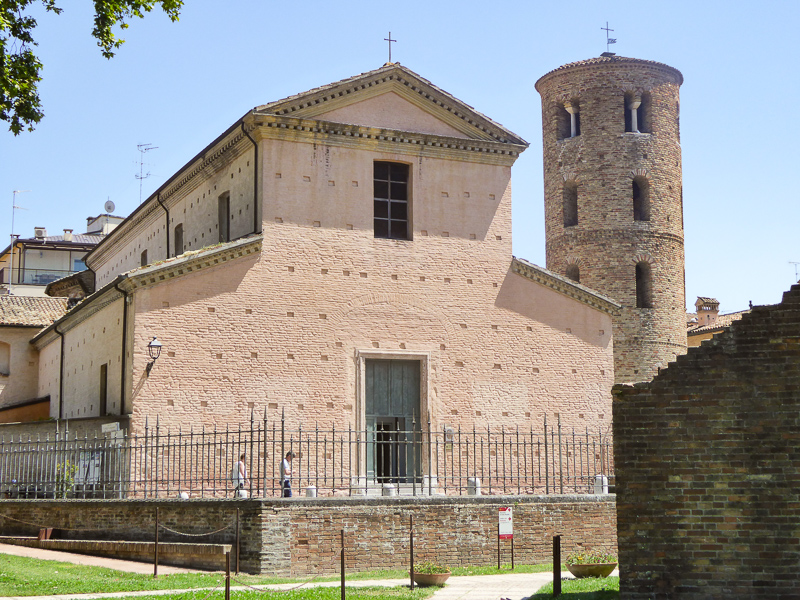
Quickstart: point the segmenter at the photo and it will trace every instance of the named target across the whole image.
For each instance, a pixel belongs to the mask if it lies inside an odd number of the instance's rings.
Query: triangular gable
[[[412,103],[392,90],[380,95],[355,102],[330,111],[319,114],[314,117],[326,121],[412,132],[431,134],[450,137],[456,137],[470,139],[468,135]]]
[[[528,146],[523,139],[408,69],[396,63],[388,63],[381,68],[255,108],[254,113],[279,115],[380,127],[384,126],[380,121],[397,123],[402,126],[384,125],[389,128],[519,145]],[[401,107],[403,114],[392,117],[388,108],[393,105]],[[421,119],[415,124],[405,120],[414,115]],[[369,116],[375,116],[380,122],[363,121]]]

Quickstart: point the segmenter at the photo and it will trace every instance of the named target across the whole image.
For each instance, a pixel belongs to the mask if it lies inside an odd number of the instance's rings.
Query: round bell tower
[[[547,268],[616,300],[624,306],[614,321],[615,382],[619,383],[648,381],[686,349],[682,176],[679,124],[679,88],[684,79],[679,71],[664,64],[605,53],[600,57],[564,65],[542,76],[534,85],[542,97]]]

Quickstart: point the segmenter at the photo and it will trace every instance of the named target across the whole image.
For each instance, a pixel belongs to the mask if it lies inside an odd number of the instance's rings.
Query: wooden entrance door
[[[367,475],[373,481],[383,483],[409,483],[421,474],[421,446],[418,433],[420,426],[420,362],[415,360],[389,360],[367,359],[366,364],[366,399],[367,453]]]

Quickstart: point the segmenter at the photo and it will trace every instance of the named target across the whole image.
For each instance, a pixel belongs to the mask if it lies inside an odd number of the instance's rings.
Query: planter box
[[[574,564],[567,565],[568,570],[577,578],[596,577],[604,578],[611,574],[611,573],[617,565],[616,561],[615,563]]]
[[[415,573],[413,575],[414,582],[420,586],[443,586],[451,574],[450,572],[444,573]]]

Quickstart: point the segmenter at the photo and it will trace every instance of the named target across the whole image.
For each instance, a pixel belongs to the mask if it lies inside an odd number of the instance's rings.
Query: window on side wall
[[[174,252],[175,256],[183,254],[184,250],[183,228],[183,224],[181,223],[176,225],[174,229]]]
[[[148,263],[148,254],[146,249],[141,253],[140,258],[140,264],[142,267],[147,265]]]
[[[10,345],[4,342],[0,342],[0,375],[6,376],[10,376]]]
[[[378,161],[374,162],[374,238],[381,238],[405,240],[410,239],[409,206],[409,165],[391,162]]]
[[[218,201],[219,242],[226,242],[230,241],[230,194],[227,192],[219,196]]]

